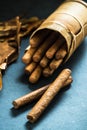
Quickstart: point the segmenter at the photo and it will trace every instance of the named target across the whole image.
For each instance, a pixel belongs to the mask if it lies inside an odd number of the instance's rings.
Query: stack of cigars
[[[39,36],[39,34],[35,35],[31,40],[30,38],[30,44],[27,49],[27,50],[22,58],[22,61],[26,64],[25,71],[29,76],[29,81],[32,83],[36,83],[39,79],[41,76],[42,74],[44,77],[48,77],[51,76],[54,72],[62,63],[64,59],[67,54],[67,48],[65,40],[59,33],[51,30],[44,29],[40,34]]]
[[[22,59],[22,60],[26,65],[27,63],[25,70],[29,75],[29,81],[32,83],[36,83],[42,75],[45,77],[47,77],[51,76],[54,72],[64,61],[64,58],[66,62],[78,47],[81,43],[83,39],[87,36],[87,20],[86,16],[87,12],[87,3],[81,0],[77,0],[73,1],[71,0],[67,0],[59,6],[41,25],[40,26],[32,35],[30,39],[30,45],[28,49]],[[78,11],[74,12],[76,11],[72,11],[76,9]]]

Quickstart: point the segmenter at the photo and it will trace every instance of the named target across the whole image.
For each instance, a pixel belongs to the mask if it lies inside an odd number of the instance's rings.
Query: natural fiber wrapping
[[[44,30],[42,29],[48,29],[53,30],[58,32],[64,37],[66,41],[68,54],[67,55],[65,59],[66,62],[68,59],[80,44],[84,38],[87,34],[87,3],[86,3],[81,0],[68,0],[66,1],[48,17],[41,25],[32,35],[30,39],[32,39],[34,36],[35,35],[40,32]]]

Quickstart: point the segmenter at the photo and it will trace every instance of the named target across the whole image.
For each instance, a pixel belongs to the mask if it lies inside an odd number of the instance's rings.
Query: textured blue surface
[[[22,41],[21,52],[17,61],[10,65],[3,76],[3,89],[0,93],[0,130],[50,130],[58,130],[56,129],[63,130],[87,130],[87,38],[85,38],[83,42],[66,64],[61,67],[55,72],[53,76],[47,79],[41,78],[41,80],[35,85],[29,84],[28,82],[28,78],[24,73],[24,69],[25,65],[21,62],[21,57],[22,57],[24,53],[24,49],[27,47],[29,38],[27,38]],[[62,69],[67,67],[72,70],[73,82],[69,89],[62,91],[55,97],[53,101],[48,107],[44,113],[41,117],[36,123],[32,124],[30,124],[26,118],[27,113],[31,110],[35,103],[30,104],[18,110],[14,110],[12,105],[12,101],[17,98],[39,87],[49,83],[50,82],[56,77],[61,70]]]

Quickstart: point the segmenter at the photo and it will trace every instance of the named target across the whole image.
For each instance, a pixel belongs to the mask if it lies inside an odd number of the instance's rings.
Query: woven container
[[[32,34],[30,39],[31,39],[36,35],[37,35],[38,32],[40,36],[40,32],[44,30],[42,29],[47,29],[57,31],[58,33],[59,35],[59,33],[65,38],[67,47],[67,56],[65,57],[65,61],[67,61],[72,54],[77,48],[81,43],[84,38],[87,34],[87,3],[83,2],[85,1],[79,0],[68,0],[66,1],[51,14],[41,25],[36,31],[35,30],[33,34]]]

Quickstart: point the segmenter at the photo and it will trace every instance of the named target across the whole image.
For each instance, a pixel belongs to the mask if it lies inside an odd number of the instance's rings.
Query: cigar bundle
[[[11,63],[15,60],[16,60],[19,54],[20,49],[20,45],[22,37],[27,36],[25,35],[29,35],[44,21],[42,20],[41,20],[37,17],[25,18],[18,16],[17,17],[10,20],[4,22],[0,22],[0,90],[2,87],[2,76],[1,71],[6,69],[7,65]]]
[[[52,13],[33,33],[30,38],[30,44],[25,53],[22,59],[22,61],[26,64],[25,73],[26,71],[29,75],[29,81],[32,83],[36,83],[39,79],[42,74],[44,75],[42,76],[48,77],[52,75],[59,66],[67,61],[81,43],[87,34],[87,3],[81,0],[73,0],[75,1],[70,0],[66,0],[62,5]]]

